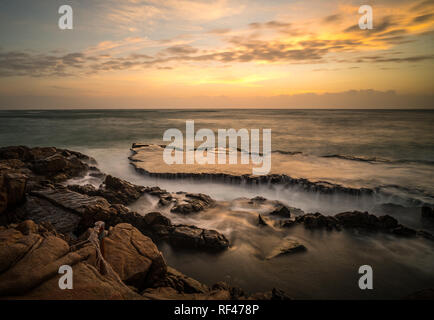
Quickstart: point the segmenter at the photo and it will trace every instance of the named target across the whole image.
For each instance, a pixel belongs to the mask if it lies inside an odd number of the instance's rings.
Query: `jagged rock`
[[[10,299],[141,299],[141,297],[121,282],[110,277],[100,274],[95,264],[95,248],[91,245],[87,245],[76,251],[71,252],[69,245],[55,234],[49,232],[43,227],[28,221],[18,226],[0,229],[0,297]],[[74,274],[73,290],[60,290],[58,283],[60,276],[58,270],[61,265],[71,265]]]
[[[298,241],[294,239],[288,238],[284,238],[282,242],[279,246],[272,250],[271,254],[265,259],[272,259],[280,256],[283,255],[291,254],[299,252],[303,252],[307,250],[305,246],[303,245]]]
[[[291,216],[290,209],[282,204],[278,204],[274,210],[270,212],[270,215],[274,215],[286,218],[290,218]]]
[[[423,206],[421,209],[421,216],[424,218],[434,219],[434,212],[433,208],[427,206]]]
[[[167,266],[167,272],[164,278],[162,278],[154,285],[160,287],[170,287],[174,289],[179,292],[188,293],[186,294],[195,293],[205,293],[209,291],[209,288],[205,285],[196,280],[185,275],[173,268]]]
[[[262,214],[258,214],[258,224],[261,226],[268,226],[268,225],[264,219],[261,215]]]
[[[109,234],[104,240],[105,251],[104,252],[106,259],[124,282],[128,285],[132,285],[140,290],[154,285],[159,279],[165,276],[167,267],[162,255],[150,238],[146,237],[135,228],[129,224],[122,223],[117,225],[109,230]]]
[[[338,219],[340,224],[347,228],[361,228],[372,229],[378,227],[378,219],[376,216],[372,215],[367,212],[362,212],[354,211],[352,212],[345,212],[335,215],[335,218]]]
[[[224,235],[221,234],[214,230],[208,230],[199,228],[195,226],[176,225],[171,228],[169,236],[169,242],[174,246],[186,248],[199,248],[211,251],[218,251],[223,250],[229,247],[229,242]]]
[[[114,177],[108,174],[103,184],[99,190],[99,195],[104,197],[111,203],[117,203],[121,204],[126,205],[130,204],[138,199],[142,196],[146,189],[145,187],[134,185],[124,180]]]
[[[334,217],[329,216],[325,216],[319,213],[314,213],[316,214],[306,214],[302,216],[297,216],[296,218],[296,222],[304,224],[305,227],[309,229],[326,228],[324,229],[331,230],[335,229],[339,230],[339,224],[338,220]]]
[[[204,210],[215,205],[215,201],[207,195],[199,193],[199,194],[186,193],[184,199],[180,202],[176,204],[170,211],[173,212],[183,214],[187,214]]]

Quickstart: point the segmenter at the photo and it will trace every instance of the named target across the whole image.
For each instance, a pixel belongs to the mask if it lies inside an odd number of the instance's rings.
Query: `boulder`
[[[106,260],[118,274],[125,283],[133,286],[141,290],[147,287],[153,286],[157,281],[165,276],[167,267],[162,255],[150,238],[144,235],[138,230],[129,224],[123,223],[117,225],[109,230],[109,234],[104,240],[105,249],[104,253]]]
[[[95,249],[90,243],[76,251],[72,251],[67,242],[45,228],[30,221],[27,221],[17,226],[0,229],[0,297],[4,299],[113,299],[141,299],[142,297],[115,278],[107,275],[102,275],[96,265]],[[61,290],[58,283],[61,276],[58,271],[61,265],[70,265],[73,270],[73,290]]]

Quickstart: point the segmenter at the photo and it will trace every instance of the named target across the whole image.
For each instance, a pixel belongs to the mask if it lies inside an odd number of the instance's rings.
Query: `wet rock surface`
[[[273,249],[269,256],[266,257],[267,260],[276,258],[280,256],[285,255],[297,253],[306,251],[307,250],[305,246],[298,241],[298,240],[290,238],[289,239],[288,237],[283,239],[281,244],[277,247]]]

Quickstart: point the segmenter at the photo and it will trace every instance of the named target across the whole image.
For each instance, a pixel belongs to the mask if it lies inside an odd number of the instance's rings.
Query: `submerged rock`
[[[279,246],[272,250],[272,251],[269,256],[266,257],[267,260],[275,258],[284,255],[296,253],[301,252],[303,252],[307,250],[305,246],[303,245],[297,240],[290,238],[284,238],[282,242]]]
[[[319,213],[314,213],[316,214],[306,214],[301,216],[297,216],[295,221],[298,223],[302,223],[306,228],[311,229],[319,229],[324,228],[328,230],[332,230],[334,229],[338,230],[340,229],[338,220],[334,217],[330,216],[325,216]]]
[[[199,194],[186,193],[183,200],[175,204],[171,211],[176,213],[187,214],[201,211],[211,207],[215,205],[215,201],[207,195],[199,193]]]
[[[282,217],[287,218],[291,218],[291,213],[289,208],[282,204],[278,204],[274,210],[270,212],[270,215],[273,215]]]

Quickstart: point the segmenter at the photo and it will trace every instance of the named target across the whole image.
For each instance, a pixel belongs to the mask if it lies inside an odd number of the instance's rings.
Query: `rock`
[[[267,201],[267,199],[261,196],[257,196],[253,198],[252,197],[251,202],[257,202],[261,203]]]
[[[291,300],[291,299],[284,291],[274,288],[270,291],[262,293],[258,293],[254,294],[250,297],[249,296],[249,300]]]
[[[267,260],[275,258],[280,256],[283,255],[291,254],[299,252],[303,252],[307,250],[305,246],[303,245],[298,241],[294,239],[288,238],[284,238],[282,242],[279,246],[272,250],[272,251],[268,257],[266,258]]]
[[[298,223],[303,223],[306,228],[311,229],[320,229],[324,228],[328,230],[334,230],[332,229],[340,230],[339,221],[334,217],[329,216],[325,216],[319,213],[314,213],[316,214],[306,214],[301,216],[297,216],[295,221]]]
[[[399,225],[399,226],[393,229],[392,232],[394,234],[399,236],[408,237],[412,237],[417,235],[417,232],[414,230],[409,228],[402,225]]]
[[[171,225],[171,221],[160,213],[158,212],[151,212],[147,214],[146,214],[144,218],[145,222],[149,225],[155,226],[156,225],[169,226]]]
[[[378,217],[378,227],[381,229],[392,229],[397,227],[398,226],[398,222],[396,219],[389,215],[386,215]]]
[[[199,193],[199,194],[186,193],[185,198],[174,206],[170,211],[173,212],[183,214],[187,214],[191,213],[198,212],[211,207],[215,205],[215,201],[207,195]]]
[[[223,250],[229,247],[229,242],[224,235],[221,234],[214,230],[208,230],[199,228],[195,226],[175,225],[169,235],[169,241],[172,245],[176,247],[191,248],[198,248],[207,250],[212,251],[218,251]]]
[[[103,184],[99,190],[99,195],[107,199],[110,203],[115,204],[120,204],[127,205],[132,203],[137,200],[142,196],[146,189],[145,187],[134,185],[124,180],[114,177],[110,175],[107,175]]]
[[[167,267],[167,272],[164,278],[159,281],[155,286],[162,287],[170,287],[174,289],[178,292],[189,293],[187,294],[194,293],[207,293],[210,289],[205,285],[196,280],[185,275],[171,267]]]
[[[362,212],[354,211],[352,212],[345,212],[335,215],[335,217],[339,222],[343,226],[347,228],[357,228],[376,229],[378,226],[378,219],[376,216],[372,215],[367,212]]]
[[[275,209],[271,212],[270,211],[270,215],[274,215],[286,218],[290,218],[291,216],[291,214],[289,208],[281,204],[278,204]]]
[[[13,213],[16,219],[23,220],[31,220],[38,224],[49,222],[57,232],[74,237],[74,234],[78,227],[81,219],[80,215],[74,213],[61,207],[59,207],[47,200],[33,196],[28,196],[26,201],[23,205],[16,209]]]
[[[27,182],[27,176],[13,171],[6,168],[3,168],[8,170],[6,171],[0,170],[0,215],[8,209],[12,208],[24,201]]]
[[[434,212],[433,208],[432,208],[428,206],[423,206],[421,209],[421,215],[423,218],[434,219]]]
[[[16,228],[10,227],[0,230],[0,297],[6,299],[138,299],[142,298],[124,284],[110,277],[100,274],[95,264],[95,248],[90,245],[86,245],[79,250],[71,252],[69,246],[64,240],[49,232],[45,228],[27,221]],[[60,290],[58,283],[60,276],[58,270],[61,265],[71,265],[74,276],[74,290]],[[25,231],[24,235],[20,230]]]
[[[20,231],[23,235],[28,235],[32,233],[37,233],[38,231],[38,226],[31,220],[26,220],[22,222],[16,227],[16,230]]]
[[[57,153],[53,155],[46,158],[34,161],[33,170],[36,173],[55,180],[56,181],[61,181],[84,174],[89,168],[87,164],[78,159],[76,155],[72,155],[67,157]]]
[[[268,226],[268,225],[261,215],[262,214],[258,214],[258,224],[261,226]]]
[[[297,223],[296,222],[295,220],[282,220],[280,221],[279,222],[279,226],[283,228],[288,228],[293,226]]]
[[[106,259],[124,282],[128,285],[132,285],[140,290],[154,285],[159,279],[164,277],[167,269],[167,267],[162,255],[150,238],[146,237],[135,228],[129,224],[122,223],[117,225],[109,230],[109,234],[104,240],[105,251],[104,252]]]
[[[94,186],[90,184],[85,184],[87,185],[68,185],[67,188],[72,191],[90,196],[98,196],[100,195],[98,191]]]

